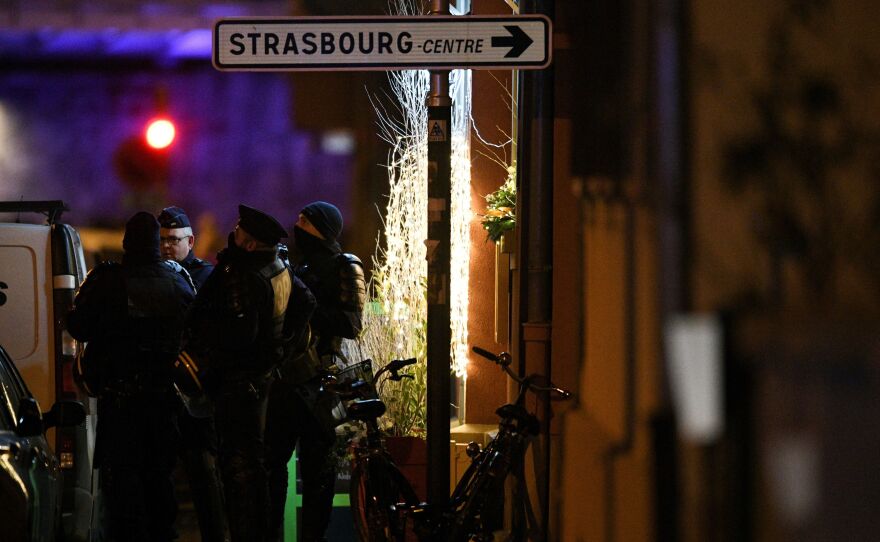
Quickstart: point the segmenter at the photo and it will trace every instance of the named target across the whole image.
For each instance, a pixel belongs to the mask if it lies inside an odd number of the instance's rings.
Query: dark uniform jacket
[[[316,349],[319,356],[340,355],[341,338],[355,339],[362,329],[362,312],[366,295],[362,264],[356,256],[339,252],[334,252],[328,248],[310,254],[307,261],[296,266],[294,270],[313,293],[317,301],[317,306],[310,322],[312,334],[316,339]]]
[[[72,336],[81,341],[88,341],[87,354],[100,365],[96,392],[100,394],[104,388],[113,388],[121,391],[140,388],[171,388],[171,365],[179,350],[187,309],[194,298],[194,290],[180,266],[172,262],[154,261],[149,263],[131,264],[101,263],[90,272],[76,296],[74,308],[68,315],[68,328]]]
[[[96,466],[164,464],[172,463],[175,438],[172,416],[173,395],[171,369],[180,347],[186,312],[194,297],[194,290],[187,274],[177,263],[157,261],[128,264],[102,263],[90,272],[75,299],[75,307],[68,315],[68,328],[72,336],[88,343],[83,362],[88,361],[88,387],[98,398],[98,428],[94,460]]]
[[[247,252],[237,247],[230,237],[229,246],[218,254],[218,263],[200,291],[192,308],[190,319],[190,349],[204,357],[207,373],[224,381],[244,380],[264,377],[281,362],[286,352],[303,334],[315,304],[313,295],[290,271],[279,257],[277,250]]]
[[[190,275],[197,291],[201,289],[207,280],[214,268],[213,264],[207,261],[195,257],[191,250],[187,256],[180,264]]]

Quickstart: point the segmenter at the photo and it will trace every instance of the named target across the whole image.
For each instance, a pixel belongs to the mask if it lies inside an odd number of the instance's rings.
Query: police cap
[[[192,227],[190,221],[184,210],[179,207],[172,206],[163,208],[157,219],[162,228],[173,229],[188,227]]]
[[[239,226],[257,240],[268,245],[274,245],[278,243],[280,239],[287,237],[287,232],[279,222],[271,216],[263,212],[246,205],[241,204],[239,207]]]

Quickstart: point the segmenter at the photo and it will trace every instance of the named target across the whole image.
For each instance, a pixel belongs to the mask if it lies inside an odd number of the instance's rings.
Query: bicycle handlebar
[[[555,386],[551,381],[549,386],[539,386],[532,381],[541,375],[531,375],[527,377],[520,377],[513,372],[509,367],[512,361],[512,356],[506,352],[495,354],[482,348],[476,346],[472,346],[472,351],[477,354],[496,363],[515,381],[522,386],[525,386],[534,392],[547,392],[557,394],[554,398],[562,400],[572,397],[572,392]]]
[[[387,378],[394,381],[399,381],[405,378],[413,379],[414,377],[408,374],[399,374],[399,371],[405,367],[415,364],[418,360],[415,358],[410,358],[406,359],[402,359],[392,360],[379,370],[373,378],[373,384],[377,383],[379,376],[385,372],[389,372],[391,374]]]
[[[512,358],[510,354],[506,352],[502,352],[499,354],[495,354],[482,348],[473,345],[472,350],[483,357],[490,360],[503,367],[509,366],[512,361]]]
[[[321,387],[322,391],[326,391],[337,395],[343,399],[367,398],[370,394],[370,389],[373,389],[372,394],[375,395],[376,385],[381,375],[385,373],[391,373],[385,378],[395,381],[399,381],[405,378],[414,378],[412,375],[399,373],[400,370],[417,362],[416,358],[401,359],[393,360],[384,366],[373,376],[369,382],[361,379],[340,382],[335,375],[329,374],[324,376],[321,381]]]

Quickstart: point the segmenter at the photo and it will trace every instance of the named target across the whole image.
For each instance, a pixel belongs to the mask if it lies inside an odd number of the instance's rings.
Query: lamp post
[[[451,159],[451,100],[449,94],[449,70],[431,70],[431,89],[427,98],[428,112],[428,186],[427,293],[427,459],[429,467],[427,473],[428,503],[444,503],[449,498],[450,376],[450,269]],[[433,0],[431,15],[449,15],[449,0]]]

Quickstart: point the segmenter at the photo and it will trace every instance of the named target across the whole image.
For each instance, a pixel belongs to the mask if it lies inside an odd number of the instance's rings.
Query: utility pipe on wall
[[[518,218],[520,267],[518,325],[522,327],[519,335],[518,354],[521,375],[526,373],[526,364],[551,379],[552,281],[553,247],[553,199],[554,163],[553,142],[555,113],[554,104],[554,70],[552,65],[544,70],[520,71],[519,79],[517,166],[519,175],[517,208]],[[550,476],[550,421],[552,414],[549,398],[545,397],[541,399],[542,410],[540,414],[542,437],[541,446],[535,449],[536,484],[540,507],[541,539],[546,540],[549,534]],[[554,19],[554,0],[525,0],[520,3],[520,14],[541,14]]]

